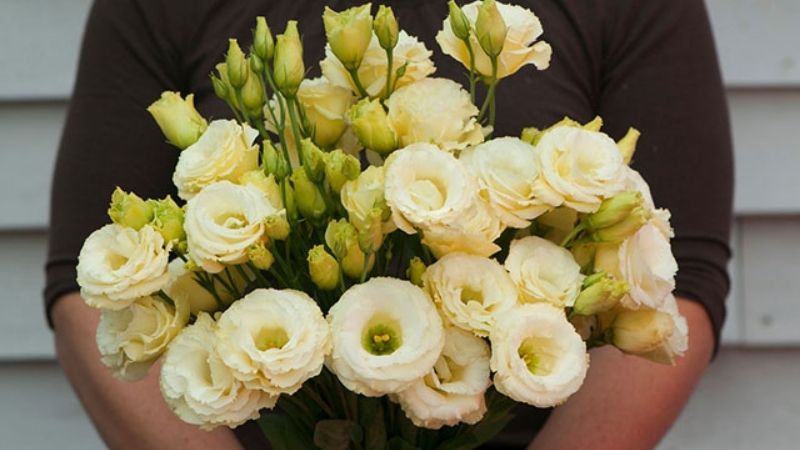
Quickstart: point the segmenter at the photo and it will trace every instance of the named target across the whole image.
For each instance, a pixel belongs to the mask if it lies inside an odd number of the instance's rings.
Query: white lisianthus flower
[[[580,292],[583,276],[580,272],[580,267],[569,251],[545,239],[534,236],[529,236],[512,242],[504,265],[519,288],[522,300],[528,302],[547,302],[562,308],[574,305],[575,300]]]
[[[444,346],[444,331],[442,322],[433,303],[423,290],[407,281],[391,278],[377,277],[348,289],[330,310],[328,315],[333,341],[333,351],[326,361],[326,366],[337,375],[342,384],[351,391],[367,396],[378,396],[403,390],[427,374],[434,366]]]
[[[247,248],[263,239],[265,227],[264,220],[268,217],[283,212],[276,209],[259,189],[251,185],[243,186],[233,184],[227,181],[221,181],[206,187],[187,203],[184,227],[186,231],[189,255],[191,259],[208,272],[215,273],[222,271],[226,265],[232,265],[247,262]]]
[[[394,72],[392,76],[397,88],[405,86],[432,74],[436,69],[431,59],[432,53],[415,37],[409,35],[401,29],[397,45],[393,51],[393,72],[403,66],[407,66],[402,76],[398,80]],[[379,97],[385,93],[388,64],[385,50],[381,48],[377,38],[373,35],[358,71],[359,80],[370,97]],[[325,52],[325,58],[319,63],[323,76],[335,85],[347,88],[356,93],[358,91],[349,73],[330,49],[330,45],[326,45]]]
[[[189,318],[189,304],[184,300],[175,299],[174,306],[152,296],[146,296],[140,298],[123,310],[103,310],[96,333],[96,340],[103,364],[112,370],[114,376],[125,381],[135,381],[144,377],[150,367],[165,350],[174,337],[184,328]]]
[[[484,138],[482,127],[477,120],[478,108],[471,102],[469,94],[459,83],[445,78],[426,78],[408,86],[398,89],[387,99],[388,119],[397,136],[401,148],[416,143],[430,143],[448,151],[459,150],[483,142]]]
[[[249,420],[258,418],[260,409],[274,407],[279,397],[261,391],[247,389],[244,384],[236,378],[231,370],[224,364],[217,347],[216,325],[211,317],[205,313],[200,313],[195,323],[182,331],[173,341],[166,352],[160,378],[161,392],[168,406],[179,418],[188,423],[200,426],[203,430],[209,430],[222,425],[233,428]]]
[[[516,73],[519,69],[528,64],[534,64],[538,70],[548,69],[552,53],[552,47],[545,41],[535,41],[543,34],[543,29],[539,19],[532,11],[517,5],[511,5],[497,2],[496,5],[508,29],[502,50],[498,57],[498,67],[497,78],[503,78]],[[449,16],[444,21],[442,29],[436,34],[436,39],[444,53],[459,61],[469,70],[470,66],[469,53],[466,44],[453,33]],[[491,77],[492,73],[491,60],[482,49],[473,31],[468,38],[475,57],[475,70],[485,77]],[[474,31],[478,15],[478,5],[482,2],[476,1],[461,8]]]
[[[658,226],[651,222],[643,226],[633,235],[618,245],[598,245],[595,257],[595,269],[603,270],[626,282],[630,289],[621,301],[622,305],[632,310],[643,306],[656,309],[660,307],[675,287],[674,277],[678,269],[677,263],[672,253],[669,241]]]
[[[441,225],[452,225],[470,213],[476,202],[478,186],[476,181],[461,163],[452,155],[433,145],[420,143],[411,145],[393,153],[385,164],[385,198],[391,209],[394,221],[398,227],[405,232],[411,234],[416,232],[415,228],[430,228]]]
[[[306,380],[320,374],[325,356],[330,352],[331,344],[328,324],[316,303],[304,292],[292,290],[257,289],[236,302],[222,314],[218,322],[219,350],[224,363],[232,369],[236,378],[243,381],[248,388],[262,390],[273,395],[294,394]]]
[[[580,212],[587,213],[596,211],[604,199],[612,196],[622,191],[624,187],[625,164],[617,144],[604,133],[571,126],[559,126],[544,132],[536,146],[541,175],[534,185],[534,195],[542,202],[553,207],[565,205]]]
[[[462,151],[459,158],[478,179],[482,195],[489,203],[503,222],[509,226],[516,228],[524,228],[530,225],[530,221],[547,211],[548,207],[537,201],[534,195],[533,186],[539,175],[538,162],[534,147],[516,137],[502,137],[493,139]]]
[[[543,408],[559,405],[580,388],[587,372],[589,360],[585,344],[565,316],[563,310],[544,303],[523,305],[499,317],[490,335],[492,351],[491,369],[496,372],[493,380],[497,390],[516,401]]]
[[[385,167],[370,166],[354,180],[345,182],[340,192],[341,203],[347,212],[351,222],[355,224],[364,224],[369,222],[369,215],[376,208],[385,211],[388,207],[384,196],[385,184]],[[388,219],[383,222],[382,230],[384,234],[394,231],[395,223]]]
[[[258,168],[258,146],[253,143],[259,133],[246,124],[242,125],[233,120],[216,120],[211,122],[198,141],[191,145],[181,152],[173,176],[173,182],[178,189],[178,196],[185,200],[189,200],[206,186],[221,180],[228,180],[236,183],[244,173]]]
[[[493,242],[502,234],[505,229],[504,225],[489,206],[481,198],[476,198],[471,208],[466,211],[457,221],[446,224],[436,225],[422,229],[423,237],[422,242],[429,248],[436,258],[440,258],[447,254],[459,252],[488,257],[500,250],[499,246]]]
[[[491,383],[489,366],[490,354],[489,347],[485,341],[465,331],[453,327],[446,329],[444,349],[433,369],[427,375],[399,393],[392,396],[392,400],[399,403],[407,416],[416,426],[431,429],[438,429],[444,426],[453,426],[461,423],[474,424],[482,419],[486,411],[484,393]]]
[[[192,272],[186,269],[185,262],[179,258],[175,258],[168,264],[169,277],[169,281],[163,289],[174,301],[186,301],[189,305],[191,313],[195,315],[201,311],[210,312],[217,310],[219,306],[211,293],[205,289],[195,280]],[[225,293],[227,292],[221,289],[220,294],[228,304],[232,299]]]
[[[672,331],[666,339],[657,345],[655,349],[638,355],[647,359],[663,364],[674,365],[677,358],[683,356],[688,347],[688,323],[685,317],[680,314],[676,300],[674,296],[669,294],[659,309],[660,312],[667,313],[671,319],[673,326]]]
[[[332,148],[339,141],[347,127],[346,114],[351,105],[355,102],[355,98],[349,89],[332,84],[325,78],[319,77],[312,79],[305,79],[298,87],[297,98],[303,107],[307,118],[312,125],[314,132],[313,141],[322,148]]]
[[[85,241],[78,257],[77,274],[77,281],[81,288],[81,295],[87,304],[92,307],[116,310],[125,308],[141,297],[149,295],[161,289],[167,282],[169,278],[167,271],[169,251],[161,235],[147,224],[138,231],[115,224],[109,224],[93,232]]]
[[[455,326],[483,337],[488,336],[497,316],[517,305],[518,293],[516,285],[504,268],[496,260],[462,253],[450,253],[428,267],[422,277],[425,289],[438,305],[444,317]]]

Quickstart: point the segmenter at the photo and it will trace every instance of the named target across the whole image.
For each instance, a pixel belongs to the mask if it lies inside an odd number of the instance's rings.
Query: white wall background
[[[732,271],[736,282],[729,302],[730,316],[724,332],[725,346],[687,409],[659,449],[791,449],[800,446],[800,294],[800,145],[795,137],[800,123],[800,4],[795,0],[708,0],[729,97],[734,133],[737,175]],[[55,152],[72,83],[81,32],[90,0],[1,0],[0,5],[0,192],[0,296],[5,312],[0,318],[0,447],[20,449],[91,449],[103,448],[53,359],[52,337],[44,324],[40,298],[49,184]]]

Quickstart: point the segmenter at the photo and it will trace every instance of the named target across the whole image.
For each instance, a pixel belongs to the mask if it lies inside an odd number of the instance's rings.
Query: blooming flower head
[[[398,279],[378,277],[348,289],[330,310],[328,315],[333,341],[333,350],[326,362],[327,367],[335,373],[344,386],[357,393],[368,396],[378,396],[403,390],[428,373],[437,361],[444,345],[444,331],[442,322],[432,302],[423,290],[409,282]]]
[[[589,359],[584,342],[566,318],[562,310],[545,303],[523,305],[499,317],[490,335],[492,349],[491,368],[495,372],[494,383],[498,391],[517,401],[539,407],[551,407],[562,403],[580,388],[587,372]]]
[[[569,251],[547,240],[534,236],[530,236],[511,242],[509,253],[504,263],[512,278],[519,287],[522,300],[528,302],[548,302],[560,307],[572,306],[580,291],[583,278],[580,272],[580,268]]]

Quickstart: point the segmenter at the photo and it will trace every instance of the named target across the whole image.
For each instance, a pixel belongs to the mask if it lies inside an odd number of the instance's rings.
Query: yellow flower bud
[[[225,61],[227,69],[228,80],[233,87],[237,89],[242,88],[247,80],[249,73],[249,69],[247,61],[236,39],[229,39],[229,45]]]
[[[284,158],[273,145],[271,141],[267,140],[263,140],[263,150],[262,159],[266,172],[274,176],[277,181],[282,181],[289,173],[289,165]]]
[[[284,179],[282,182],[282,187],[284,191],[284,206],[286,210],[287,216],[292,222],[296,222],[299,217],[297,208],[297,204],[295,196],[295,192],[292,184],[289,179]]]
[[[322,181],[325,174],[325,154],[308,138],[306,138],[301,141],[301,146],[300,150],[303,164],[309,178],[316,183],[318,183]]]
[[[671,336],[674,331],[674,324],[671,316],[667,313],[651,309],[640,309],[638,310],[624,310],[618,313],[611,324],[612,344],[624,352],[635,354],[647,353],[657,348]]]
[[[207,122],[195,109],[193,101],[194,95],[190,94],[184,99],[176,92],[164,91],[158,100],[151,104],[147,109],[157,123],[162,132],[170,143],[181,149],[184,149],[196,142],[208,126]]]
[[[265,220],[265,234],[271,239],[280,241],[284,240],[289,236],[291,229],[285,214],[276,214],[267,217]]]
[[[226,63],[220,63],[215,66],[218,74],[218,85],[215,85],[215,93],[222,99],[229,103],[238,110],[243,109],[235,93],[236,89],[231,85],[228,73],[228,67]],[[212,83],[214,79],[212,76]]]
[[[219,98],[223,100],[228,100],[229,96],[229,86],[220,78],[212,73],[210,77],[215,94]]]
[[[303,49],[298,30],[296,21],[290,20],[287,24],[286,29],[283,34],[277,36],[277,42],[275,48],[273,74],[274,79],[277,89],[284,95],[288,97],[294,97],[300,84],[304,78],[305,72],[305,68],[303,60]]]
[[[596,212],[586,217],[587,228],[591,231],[607,228],[621,222],[629,216],[635,208],[642,206],[644,201],[643,196],[639,191],[630,191],[618,194],[613,197],[604,200]]]
[[[423,282],[422,277],[427,268],[423,261],[419,257],[415,256],[409,262],[409,266],[406,272],[408,279],[414,284],[421,287],[423,286]]]
[[[537,128],[533,127],[524,128],[521,134],[520,139],[530,144],[535,146],[538,142],[542,135],[542,131]]]
[[[307,258],[310,275],[313,283],[321,290],[332,290],[336,288],[339,283],[340,277],[340,272],[339,265],[335,258],[326,251],[322,245],[317,245],[310,250]]]
[[[354,180],[360,175],[360,162],[356,157],[344,153],[340,148],[324,155],[325,165],[325,173],[327,181],[332,190],[337,193],[340,192],[345,182]]]
[[[338,13],[326,6],[323,15],[323,22],[327,39],[332,52],[348,70],[355,70],[359,67],[372,38],[372,17],[370,13],[371,2],[357,7],[353,7]]]
[[[396,134],[389,123],[387,115],[379,100],[370,100],[365,98],[354,105],[349,112],[352,128],[361,143],[367,148],[380,154],[385,155],[396,149],[398,145]]]
[[[245,172],[239,179],[239,184],[244,185],[251,185],[257,188],[264,193],[270,204],[277,209],[281,209],[283,206],[282,194],[280,188],[272,174],[267,175],[261,169]]]
[[[152,203],[144,200],[134,193],[126,193],[118,186],[112,194],[111,201],[107,214],[113,222],[117,224],[138,230],[153,220],[153,208]]]
[[[641,206],[633,209],[630,214],[621,221],[613,225],[606,228],[602,228],[591,233],[591,238],[596,242],[614,243],[621,242],[634,234],[644,225],[649,221],[652,216],[652,212],[645,207]]]
[[[342,218],[341,220],[329,222],[328,226],[325,233],[325,239],[326,243],[336,257],[341,262],[342,270],[347,276],[355,279],[359,279],[364,270],[370,271],[375,258],[371,255],[369,257],[369,262],[367,262],[367,256],[361,248],[359,244],[358,233],[354,226]]]
[[[362,250],[367,253],[374,253],[381,247],[384,237],[383,210],[380,208],[373,208],[360,223],[354,223],[358,232],[359,245]]]
[[[456,4],[454,0],[450,0],[448,3],[450,24],[452,31],[457,38],[463,41],[468,41],[471,29],[469,21],[461,8]]]
[[[166,242],[171,242],[177,245],[176,249],[180,250],[182,243],[185,243],[186,237],[183,227],[184,219],[184,210],[179,206],[175,202],[169,195],[163,199],[149,201],[153,212],[153,217],[151,225],[154,229],[160,233]]]
[[[629,129],[625,136],[616,143],[622,153],[623,159],[626,164],[630,164],[631,161],[635,152],[639,137],[640,137],[640,133],[637,129],[633,128],[629,128]]]
[[[308,178],[307,171],[302,166],[294,171],[291,178],[294,186],[296,205],[297,203],[297,209],[301,215],[310,220],[317,221],[324,217],[326,210],[326,205],[319,187],[312,181]],[[289,209],[287,204],[287,210]]]
[[[258,16],[256,19],[256,27],[253,33],[253,49],[255,54],[263,61],[269,61],[272,59],[274,52],[274,41],[270,30],[266,20],[263,16]]]
[[[493,57],[497,57],[501,52],[505,42],[507,31],[507,27],[497,7],[495,0],[484,0],[478,7],[478,13],[475,25],[476,32],[476,36],[481,47],[488,56]]]
[[[625,282],[616,280],[605,272],[598,272],[586,278],[583,284],[583,289],[578,296],[573,307],[573,313],[581,315],[592,315],[609,310],[615,306],[619,301],[628,291],[628,287]]]
[[[249,117],[260,120],[263,114],[263,110],[266,100],[264,88],[260,79],[249,66],[248,69],[248,76],[244,85],[241,89],[241,96],[243,105]]]
[[[274,262],[274,256],[266,247],[264,242],[259,242],[247,248],[247,254],[250,261],[258,270],[269,270]]]
[[[395,16],[391,7],[380,5],[373,24],[375,34],[381,47],[386,50],[392,50],[397,44],[399,36],[399,26]]]

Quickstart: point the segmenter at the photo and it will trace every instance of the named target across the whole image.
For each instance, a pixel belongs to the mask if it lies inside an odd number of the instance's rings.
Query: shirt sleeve
[[[157,32],[164,27],[159,21],[165,16],[153,1],[146,9],[136,0],[97,0],[91,8],[84,34],[77,76],[56,160],[51,199],[49,241],[44,295],[48,321],[51,326],[50,311],[57,299],[69,292],[77,291],[76,272],[77,256],[84,240],[91,232],[109,222],[106,213],[110,196],[116,186],[133,191],[144,198],[159,198],[172,193],[171,172],[177,159],[178,150],[166,144],[157,126],[145,109],[164,90],[180,90],[178,60],[170,36]]]
[[[641,172],[650,185],[656,204],[671,210],[675,237],[672,243],[679,269],[676,279],[675,295],[702,303],[711,319],[717,344],[725,315],[725,300],[730,286],[726,266],[730,257],[729,236],[732,217],[732,149],[727,106],[707,11],[701,0],[633,0],[614,1],[603,32],[605,58],[600,83],[599,113],[605,120],[608,132],[613,136],[621,137],[629,125],[643,132],[632,166]]]

